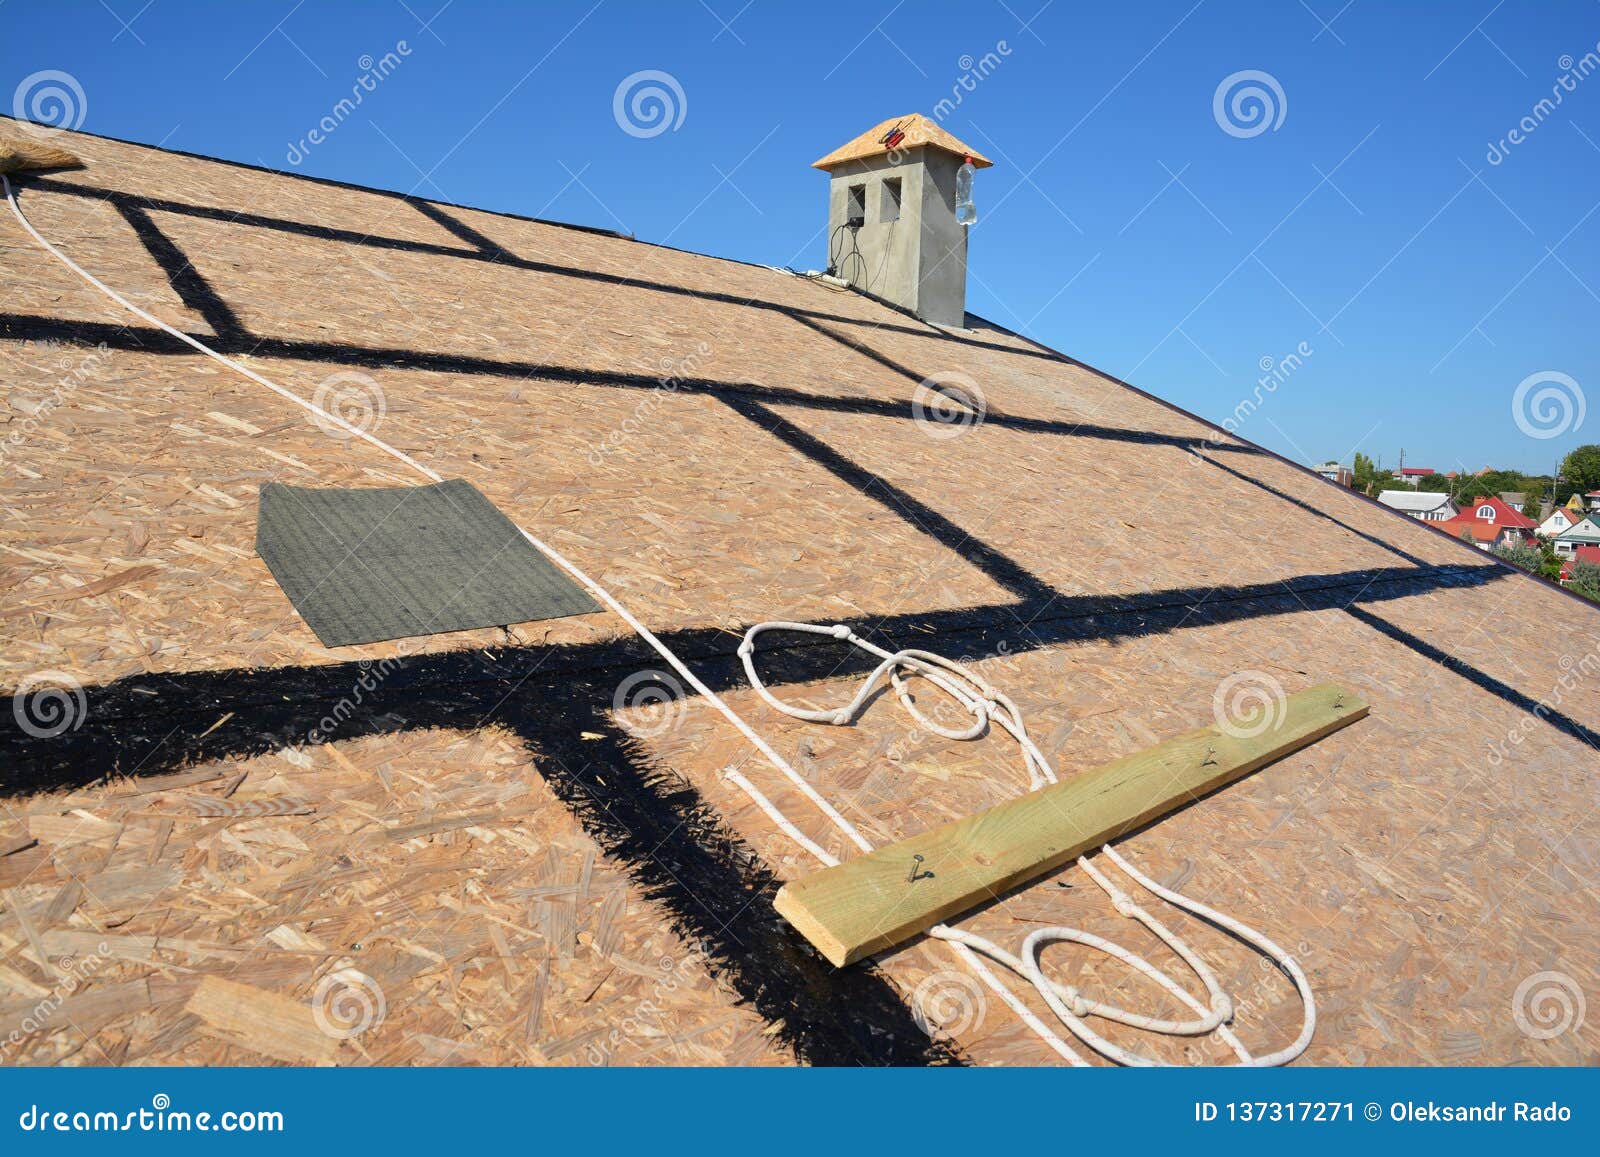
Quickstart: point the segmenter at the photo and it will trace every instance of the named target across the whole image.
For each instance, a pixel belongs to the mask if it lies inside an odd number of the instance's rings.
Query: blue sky
[[[881,119],[951,101],[941,123],[996,161],[976,182],[981,219],[971,235],[969,307],[1219,422],[1257,394],[1265,360],[1310,350],[1238,426],[1240,434],[1302,461],[1367,454],[1445,470],[1492,465],[1546,471],[1565,449],[1600,438],[1600,71],[1585,73],[1600,56],[1600,6],[1594,2],[1382,4],[1369,0],[1100,4],[1011,0],[781,4],[766,0],[521,5],[411,0],[359,4],[0,0],[0,99],[46,69],[69,73],[81,89],[84,130],[488,208],[628,229],[643,239],[753,261],[810,268],[824,264],[825,180],[808,163]],[[645,69],[668,73],[682,94],[672,126],[652,136],[624,132],[612,110],[620,82]],[[311,130],[386,52],[399,61],[324,141],[302,148]],[[1269,96],[1272,127],[1228,116],[1228,94],[1253,84]],[[1220,121],[1214,99],[1225,79],[1244,71],[1268,74],[1225,90]],[[1542,390],[1553,409],[1529,413]]]

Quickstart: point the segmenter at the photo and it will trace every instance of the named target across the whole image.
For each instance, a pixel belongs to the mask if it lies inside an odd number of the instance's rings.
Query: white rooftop
[[[1410,513],[1434,512],[1444,506],[1450,499],[1448,494],[1439,492],[1421,492],[1408,490],[1385,490],[1380,492],[1378,499],[1381,503],[1392,508]]]

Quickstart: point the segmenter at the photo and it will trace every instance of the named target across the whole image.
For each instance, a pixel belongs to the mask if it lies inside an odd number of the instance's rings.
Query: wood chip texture
[[[962,657],[1013,698],[1064,778],[1214,720],[1244,688],[1273,697],[1336,681],[1370,703],[1372,716],[1132,835],[1119,848],[1150,875],[1253,924],[1299,958],[1319,998],[1310,1064],[1600,1064],[1600,610],[982,319],[949,334],[862,297],[781,272],[576,229],[66,134],[86,169],[19,177],[20,200],[42,233],[133,301],[305,397],[358,394],[366,427],[553,543],[657,630],[875,844],[888,843],[1018,796],[1028,781],[1005,735],[962,743],[917,729],[887,695],[845,729],[780,717],[747,688],[733,652],[745,627],[768,618],[852,624],[881,642]],[[400,487],[421,481],[367,444],[320,429],[303,410],[126,316],[37,248],[8,215],[0,223],[0,692],[0,1052],[3,1064],[527,1064],[1052,1063],[1056,1058],[937,943],[920,940],[832,978],[769,912],[775,886],[817,867],[725,774],[737,766],[814,840],[853,854],[815,809],[607,612],[330,650],[299,619],[253,547],[260,487]],[[1070,865],[961,920],[1013,949],[1036,926],[1076,925],[1179,967]],[[1292,1040],[1300,1013],[1285,978],[1215,930],[1172,914],[1237,998],[1236,1032],[1258,1052]],[[777,694],[815,707],[848,701],[861,672],[833,642],[762,657]],[[1088,993],[1178,1014],[1107,958],[1055,946],[1046,967]],[[1112,1028],[1116,1041],[1178,1063],[1225,1060],[1217,1040],[1154,1041]],[[976,382],[983,410],[950,422],[927,381]],[[1544,1023],[1560,992],[1589,1016]]]

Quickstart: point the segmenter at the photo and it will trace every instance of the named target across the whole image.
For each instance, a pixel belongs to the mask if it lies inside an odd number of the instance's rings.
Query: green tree
[[[1395,486],[1395,477],[1391,471],[1379,470],[1371,457],[1356,451],[1353,462],[1353,488],[1360,492],[1370,495]]]
[[[1568,589],[1594,601],[1600,602],[1600,566],[1584,561],[1576,561],[1573,566],[1571,579],[1568,584]]]
[[[1476,498],[1487,496],[1497,492],[1483,479],[1469,476],[1465,477],[1458,476],[1453,482],[1451,493],[1457,504],[1463,507]]]
[[[1557,502],[1563,502],[1573,493],[1585,494],[1600,488],[1600,444],[1587,444],[1576,448],[1567,455],[1561,467],[1561,481],[1558,487]]]
[[[1523,570],[1536,574],[1542,573],[1544,558],[1543,552],[1536,546],[1524,543],[1514,543],[1509,545],[1494,548],[1492,554]]]
[[[1553,540],[1537,536],[1532,540],[1541,553],[1542,560],[1539,572],[1541,576],[1552,581],[1559,581],[1561,569],[1565,560],[1555,552]]]

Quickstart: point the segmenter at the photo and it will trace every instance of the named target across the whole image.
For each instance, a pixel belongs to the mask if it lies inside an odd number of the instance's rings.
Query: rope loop
[[[1144,925],[1181,960],[1206,990],[1204,1003],[1160,968],[1134,952],[1092,933],[1060,925],[1033,930],[1016,956],[978,934],[940,924],[929,935],[951,942],[1012,1008],[1074,1065],[1088,1062],[1031,1014],[981,963],[985,957],[1029,981],[1059,1021],[1077,1039],[1114,1063],[1148,1067],[1162,1062],[1109,1041],[1089,1024],[1091,1016],[1159,1035],[1194,1037],[1216,1034],[1234,1053],[1240,1064],[1255,1066],[1285,1064],[1303,1051],[1314,1033],[1316,1004],[1297,964],[1265,937],[1237,921],[1152,882],[1107,845],[1099,851],[1130,880],[1154,896],[1220,926],[1272,960],[1293,981],[1304,1008],[1303,1028],[1293,1045],[1256,1059],[1230,1029],[1235,1005],[1205,961],[1185,941],[1142,906],[1086,856],[1076,862],[1105,893],[1118,915]],[[825,627],[774,620],[749,627],[738,650],[751,685],[767,703],[791,718],[843,726],[857,718],[884,678],[919,728],[952,740],[973,740],[987,733],[992,722],[1019,742],[1032,791],[1058,781],[1055,771],[1027,733],[1019,707],[968,665],[917,648],[889,651],[858,636],[843,624]],[[771,630],[823,635],[849,643],[879,660],[845,706],[822,710],[800,707],[779,698],[769,690],[755,669],[756,640]],[[1189,1019],[1160,1018],[1134,1012],[1084,995],[1078,988],[1053,981],[1043,969],[1042,950],[1051,943],[1074,943],[1108,955],[1151,981],[1195,1015]],[[922,712],[907,682],[907,675],[925,678],[950,696],[973,720],[968,727],[950,727]]]

